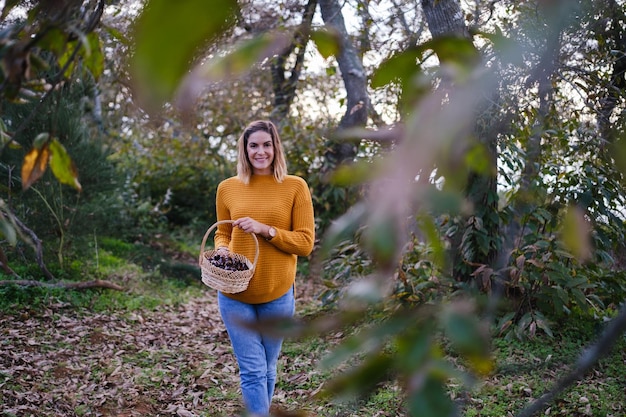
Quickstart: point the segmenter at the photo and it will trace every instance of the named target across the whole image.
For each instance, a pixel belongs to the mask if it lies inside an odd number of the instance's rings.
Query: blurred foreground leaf
[[[219,36],[233,23],[239,8],[236,0],[183,0],[175,2],[167,0],[149,0],[145,6],[134,27],[135,50],[131,62],[131,69],[135,87],[140,102],[150,110],[155,110],[172,97],[181,80],[188,70],[200,49]]]
[[[283,51],[289,45],[290,37],[284,32],[271,32],[242,42],[234,46],[232,50],[222,55],[215,56],[198,66],[183,80],[176,98],[177,106],[184,113],[191,110],[199,93],[209,84],[234,79],[241,76],[256,64],[261,62]]]
[[[14,225],[11,221],[10,216],[5,216],[4,212],[0,210],[0,236],[1,236],[12,245],[15,245],[17,242],[17,233]],[[0,200],[0,208],[5,209],[6,205],[4,200]],[[9,263],[5,260],[1,260],[6,266]],[[4,253],[1,254],[4,256]]]
[[[472,308],[467,308],[469,303],[463,303],[457,302],[446,308],[441,316],[442,325],[445,334],[450,341],[452,348],[459,354],[467,359],[467,363],[473,372],[480,375],[488,375],[493,369],[494,365],[490,354],[490,350],[488,333],[482,328],[481,323],[475,312]]]
[[[446,388],[443,382],[429,375],[425,375],[420,378],[419,385],[419,389],[415,389],[409,396],[407,402],[410,415],[416,417],[450,417],[457,416],[456,408],[454,404],[450,399],[446,391]]]
[[[311,38],[314,42],[317,48],[319,53],[326,59],[332,56],[337,54],[340,50],[341,40],[339,36],[336,32],[329,30],[316,30],[311,33]]]
[[[340,242],[353,235],[362,224],[367,214],[365,204],[359,204],[352,207],[350,211],[334,221],[327,230],[320,249],[320,257],[326,257],[332,249]]]
[[[104,69],[104,58],[100,46],[100,37],[93,32],[85,36],[81,36],[78,41],[68,43],[64,53],[59,58],[59,63],[61,67],[66,67],[64,75],[68,79],[75,69],[79,62],[74,59],[74,50],[78,47],[78,54],[82,57],[81,61],[94,77],[97,81]],[[56,42],[64,42],[63,37]]]
[[[582,209],[573,205],[567,209],[561,228],[562,238],[563,242],[570,252],[580,261],[585,261],[590,259],[592,253],[591,244],[591,227],[588,222]]]

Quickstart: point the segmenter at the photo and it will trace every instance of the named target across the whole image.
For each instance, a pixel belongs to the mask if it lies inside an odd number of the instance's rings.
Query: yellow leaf
[[[47,166],[49,157],[49,151],[47,143],[39,149],[35,148],[31,149],[25,157],[23,163],[21,172],[22,180],[22,186],[25,191],[27,189],[43,175]]]

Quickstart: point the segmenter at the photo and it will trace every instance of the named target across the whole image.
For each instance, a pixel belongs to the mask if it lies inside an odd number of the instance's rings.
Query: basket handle
[[[218,221],[211,226],[206,232],[202,240],[199,258],[199,265],[203,264],[202,263],[202,258],[206,241],[212,230],[216,228],[219,224],[230,223],[234,223],[234,220],[221,220],[223,221]],[[258,240],[255,233],[249,233],[253,238],[255,242],[255,246],[256,250],[254,259],[253,264],[251,269],[254,270],[256,266],[259,255],[259,247]]]

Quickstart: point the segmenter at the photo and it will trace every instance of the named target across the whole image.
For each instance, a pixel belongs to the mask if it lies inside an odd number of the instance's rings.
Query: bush
[[[115,233],[126,228],[123,217],[118,216],[120,207],[119,202],[114,196],[119,188],[120,181],[115,166],[109,159],[111,151],[105,144],[103,132],[95,128],[90,129],[89,116],[83,103],[88,100],[92,91],[89,86],[75,82],[54,93],[39,108],[34,104],[3,103],[3,121],[14,130],[25,120],[28,124],[14,136],[14,140],[22,146],[19,150],[11,150],[4,153],[0,172],[4,175],[1,199],[9,203],[11,210],[44,242],[44,254],[62,265],[65,252],[73,250],[82,238],[104,233]],[[61,184],[48,169],[28,190],[22,190],[20,177],[15,173],[20,169],[25,154],[33,147],[33,140],[40,132],[47,132],[64,146],[75,165],[83,191],[79,193],[74,188]]]

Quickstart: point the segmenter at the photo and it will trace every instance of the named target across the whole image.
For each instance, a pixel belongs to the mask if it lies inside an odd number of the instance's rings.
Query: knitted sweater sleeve
[[[289,230],[277,229],[277,235],[271,241],[277,248],[285,252],[299,256],[308,256],[312,251],[314,246],[315,232],[315,226],[313,206],[310,191],[305,181],[301,178],[297,178],[297,189],[295,195],[291,217],[292,228]]]

